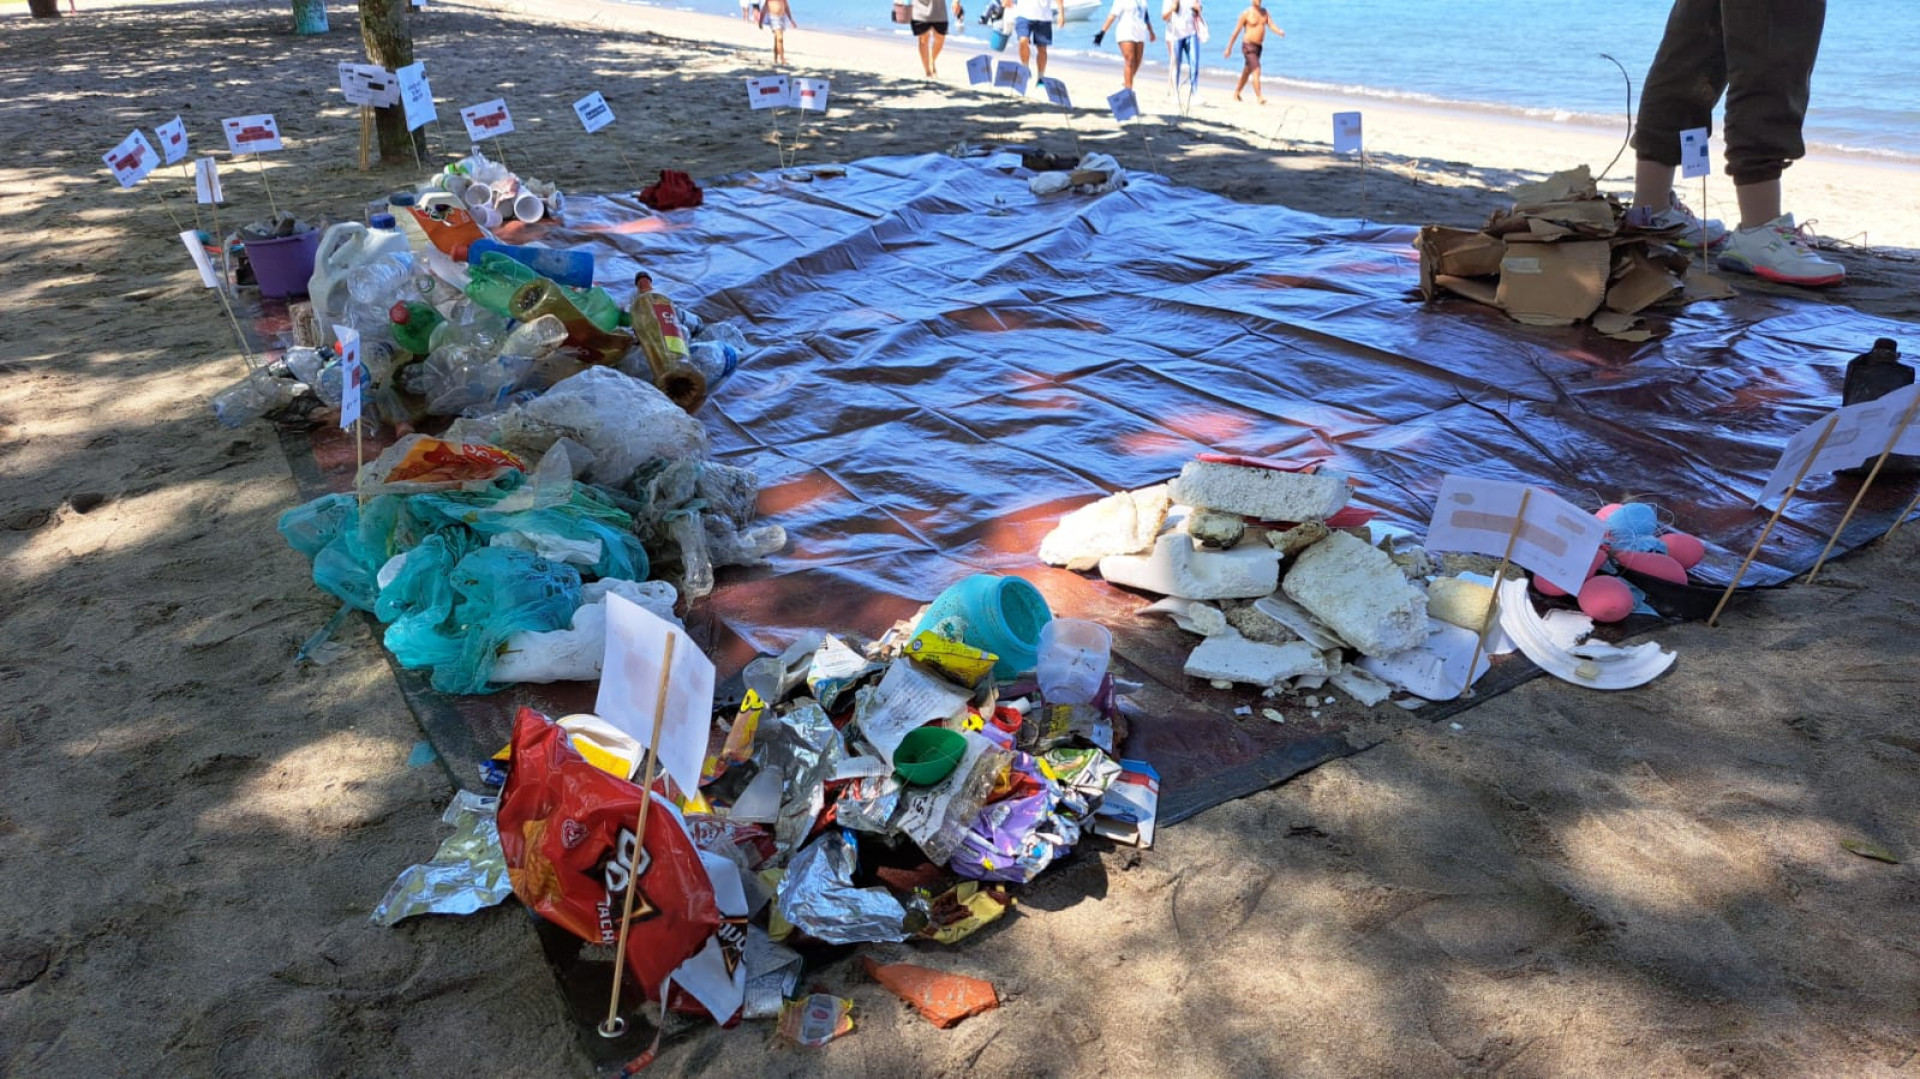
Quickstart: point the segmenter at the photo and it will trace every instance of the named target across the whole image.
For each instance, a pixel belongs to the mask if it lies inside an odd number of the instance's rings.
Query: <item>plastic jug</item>
[[[353,269],[385,254],[408,251],[408,244],[404,235],[395,229],[370,228],[357,222],[345,222],[329,227],[322,236],[308,290],[315,317],[325,339],[332,340],[332,325],[343,313],[349,300],[346,280]]]
[[[488,238],[475,241],[468,249],[467,260],[471,263],[478,261],[490,252],[496,252],[527,266],[537,273],[561,284],[580,289],[587,289],[593,286],[594,260],[590,252],[582,250],[560,250],[530,245],[510,245]]]
[[[1044,598],[1034,586],[1020,578],[981,574],[963,579],[937,596],[915,627],[914,633],[930,630],[993,653],[1000,657],[993,670],[996,679],[1010,679],[1035,668],[1042,630],[1053,618]]]
[[[589,363],[612,365],[618,362],[632,344],[631,339],[621,334],[610,333],[594,323],[569,299],[562,287],[549,280],[535,276],[535,280],[525,283],[514,292],[509,303],[508,316],[526,323],[548,314],[557,317],[568,330],[567,344],[585,351]]]
[[[1889,338],[1876,339],[1872,349],[1849,361],[1846,370],[1842,397],[1843,405],[1850,405],[1878,399],[1913,384],[1916,378],[1915,369],[1902,362],[1897,341]],[[1881,468],[1881,474],[1909,474],[1920,470],[1920,457],[1890,454]],[[1870,461],[1863,466],[1837,470],[1842,475],[1865,475],[1873,468]]]
[[[677,319],[672,301],[663,294],[653,290],[650,276],[642,274],[636,276],[638,290],[629,308],[634,337],[646,355],[656,387],[689,414],[697,412],[708,395],[707,379],[689,360],[688,344]]]

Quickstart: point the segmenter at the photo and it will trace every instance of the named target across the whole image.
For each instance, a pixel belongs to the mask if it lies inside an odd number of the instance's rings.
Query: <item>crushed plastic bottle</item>
[[[561,346],[567,339],[566,325],[557,317],[552,315],[543,315],[531,321],[518,325],[508,334],[501,344],[500,350],[502,354],[521,355],[538,359]]]
[[[511,355],[493,356],[471,346],[454,345],[435,350],[423,363],[415,365],[420,371],[417,379],[418,393],[426,399],[428,412],[441,415],[459,415],[477,408],[487,412],[496,411],[532,370],[532,362],[528,357]]]
[[[314,348],[296,346],[288,349],[282,359],[295,379],[311,387],[316,385],[321,370],[330,358],[330,354]]]
[[[690,600],[697,600],[710,594],[714,586],[714,571],[701,511],[693,510],[668,522],[667,533],[670,541],[677,545],[681,551],[682,569],[681,595]]]
[[[212,407],[217,421],[224,427],[235,428],[284,408],[294,400],[300,389],[293,381],[274,378],[261,372],[250,372],[247,376],[216,394],[212,400]]]
[[[448,314],[444,322],[435,328],[429,342],[429,352],[455,345],[463,345],[491,353],[497,351],[508,330],[509,320],[479,304],[469,301],[460,301]]]

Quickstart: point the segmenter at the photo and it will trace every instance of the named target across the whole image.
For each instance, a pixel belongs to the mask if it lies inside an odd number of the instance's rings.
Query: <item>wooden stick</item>
[[[1889,438],[1883,450],[1876,459],[1869,473],[1851,502],[1843,517],[1806,578],[1806,583],[1813,583],[1830,553],[1864,497],[1873,484],[1888,457],[1915,417],[1916,408],[1920,408],[1920,395],[1916,395],[1903,415],[1902,421]]]
[[[416,139],[415,130],[408,130],[407,136],[408,145],[416,161],[417,171],[426,172],[425,167],[420,155],[420,143],[426,139],[423,131]]]
[[[1916,508],[1920,508],[1920,494],[1916,494],[1915,498],[1904,509],[1887,533],[1887,537],[1891,537],[1911,514],[1913,514]]]
[[[1484,648],[1486,634],[1491,630],[1498,609],[1500,587],[1506,571],[1511,563],[1511,555],[1524,525],[1524,517],[1531,495],[1531,487],[1525,487],[1523,492],[1500,564],[1494,576],[1493,595],[1476,637],[1476,647],[1468,666],[1463,686],[1457,697],[1468,695],[1471,690],[1477,665]]]
[[[651,789],[657,764],[657,751],[665,721],[677,635],[669,633],[663,658],[653,727],[643,769],[642,798],[637,817],[635,849],[631,866],[617,943],[607,1017],[597,1029],[604,1038],[617,1038],[625,1032],[626,1026],[618,1011],[624,972],[624,959],[635,896],[639,888],[639,871],[644,855],[645,831],[653,795]]]
[[[1701,254],[1703,271],[1710,274],[1712,270],[1712,262],[1708,245],[1708,228],[1706,219],[1709,175],[1702,175],[1701,215]]]
[[[370,170],[370,156],[373,127],[371,105],[361,105],[360,113],[359,170],[364,173]]]
[[[616,141],[613,145],[617,153],[627,168],[636,185],[636,195],[645,185],[636,168],[618,144]]]
[[[270,205],[276,218],[279,214],[277,204],[268,181],[263,158],[258,154],[254,154],[269,200]]]
[[[361,480],[361,473],[364,467],[363,446],[363,419],[357,417],[354,426],[356,457],[356,469],[353,484],[358,505],[364,511],[366,499],[362,489]]]
[[[173,223],[177,232],[181,232],[185,231],[184,226],[178,217],[164,201],[160,194],[158,187],[152,189],[156,198]]]
[[[1811,467],[1837,423],[1838,415],[1836,411],[1814,445],[1779,506],[1771,516],[1761,535],[1745,558],[1707,621],[1709,627],[1717,627],[1717,620],[1752,562],[1786,508],[1798,491],[1798,487]]]
[[[221,286],[215,290],[218,295],[242,346],[243,361],[247,367],[249,374],[255,373],[258,369],[258,364],[251,351],[250,344],[228,299],[224,279]]]

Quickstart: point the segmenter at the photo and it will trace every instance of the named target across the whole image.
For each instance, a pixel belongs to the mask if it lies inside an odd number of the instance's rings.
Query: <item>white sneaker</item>
[[[1676,195],[1671,195],[1669,207],[1656,212],[1646,207],[1635,207],[1629,211],[1626,222],[1628,227],[1653,231],[1661,231],[1680,226],[1682,230],[1673,240],[1676,246],[1693,249],[1699,248],[1704,229],[1706,246],[1710,250],[1718,249],[1726,240],[1729,232],[1719,219],[1701,219]]]
[[[1842,283],[1845,278],[1845,267],[1817,255],[1790,213],[1762,226],[1734,230],[1718,256],[1718,266],[1724,270],[1752,274],[1769,281],[1802,286],[1824,286]]]

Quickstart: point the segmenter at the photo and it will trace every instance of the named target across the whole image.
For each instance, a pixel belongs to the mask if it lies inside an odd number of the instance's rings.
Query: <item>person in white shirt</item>
[[[1113,0],[1109,14],[1104,24],[1094,37],[1096,46],[1100,45],[1106,33],[1118,23],[1116,40],[1123,59],[1123,78],[1125,88],[1132,90],[1134,78],[1143,60],[1144,44],[1156,40],[1151,21],[1148,0]]]
[[[1198,47],[1201,43],[1202,14],[1199,0],[1166,0],[1162,10],[1162,17],[1167,25],[1166,35],[1170,51],[1170,74],[1174,95],[1178,97],[1184,64],[1189,103],[1196,99],[1199,72]]]
[[[1016,35],[1019,41],[1018,51],[1021,65],[1027,66],[1029,62],[1029,45],[1034,53],[1032,68],[1035,72],[1036,80],[1045,76],[1048,50],[1052,43],[1054,25],[1065,25],[1065,5],[1055,0],[1016,0],[1014,7]]]

